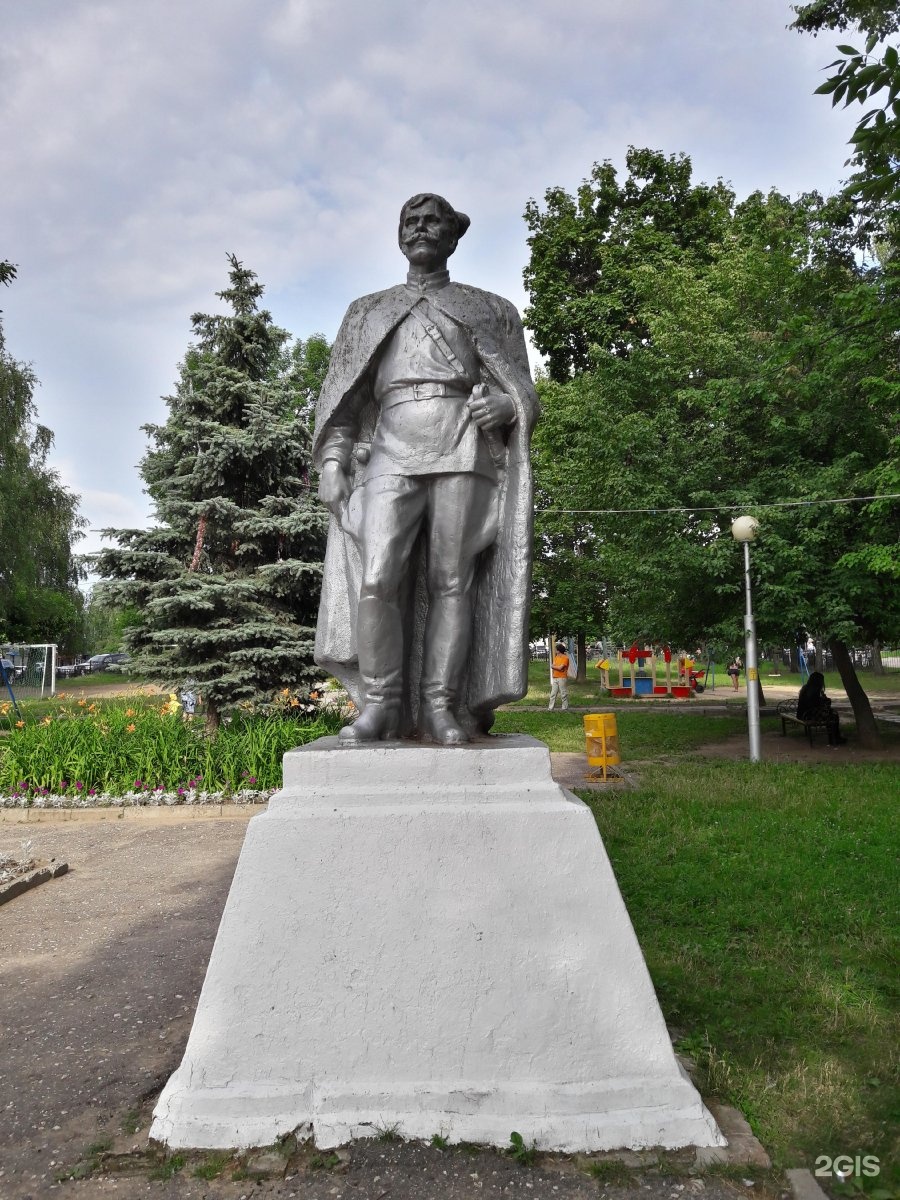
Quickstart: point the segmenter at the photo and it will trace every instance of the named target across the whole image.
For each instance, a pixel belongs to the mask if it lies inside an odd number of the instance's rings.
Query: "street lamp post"
[[[744,560],[745,598],[745,614],[744,619],[748,725],[750,762],[759,762],[761,758],[759,711],[758,663],[755,621],[752,606],[749,543],[755,539],[759,526],[758,521],[750,516],[741,516],[732,521],[731,532],[736,541],[742,543]]]

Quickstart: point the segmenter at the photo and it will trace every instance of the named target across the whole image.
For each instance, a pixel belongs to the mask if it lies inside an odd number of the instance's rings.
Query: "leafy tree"
[[[326,524],[310,483],[308,404],[298,379],[310,355],[287,350],[288,336],[258,304],[264,289],[251,271],[230,255],[230,286],[217,294],[232,309],[228,315],[195,314],[191,321],[195,340],[187,352],[165,424],[144,426],[151,443],[140,469],[155,506],[158,524],[150,530],[110,530],[120,545],[97,556],[105,601],[139,610],[140,622],[125,630],[124,641],[140,671],[170,687],[194,682],[206,699],[208,728],[214,733],[223,713],[244,703],[270,700],[276,688],[307,689],[320,676],[312,660]]]
[[[86,600],[84,614],[84,639],[87,650],[91,653],[118,652],[122,647],[126,629],[141,624],[141,613],[137,608],[108,603],[99,586],[93,589]]]
[[[815,34],[825,29],[843,31],[854,25],[865,41],[862,52],[848,44],[837,45],[841,56],[826,68],[835,72],[815,91],[821,94],[831,94],[833,106],[841,102],[846,106],[856,102],[864,106],[877,97],[884,99],[864,114],[850,139],[855,151],[850,161],[858,169],[848,184],[848,193],[858,198],[870,213],[878,212],[884,203],[900,201],[900,56],[895,45],[887,45],[877,54],[879,44],[900,29],[900,13],[894,0],[813,0],[792,7],[797,16],[792,27]]]
[[[323,334],[315,333],[305,340],[297,339],[289,352],[289,380],[293,404],[297,415],[303,417],[307,422],[312,423],[316,403],[327,373],[330,360],[331,346]]]
[[[35,376],[30,366],[16,361],[6,349],[3,329],[0,323],[0,561],[0,636],[7,641],[57,641],[65,650],[75,645],[80,633],[82,601],[73,546],[86,522],[77,514],[78,497],[65,488],[47,460],[54,441],[52,432],[38,422],[34,398]],[[5,260],[0,263],[0,282],[11,283],[17,269]]]
[[[721,236],[702,255],[657,241],[646,259],[636,253],[622,271],[640,338],[625,348],[595,343],[589,369],[565,381],[549,381],[540,388],[545,414],[536,432],[538,481],[557,509],[614,511],[573,516],[573,542],[584,539],[584,523],[592,520],[592,571],[606,577],[607,631],[620,639],[647,638],[691,645],[710,640],[734,648],[742,609],[739,553],[728,532],[735,505],[760,515],[765,533],[753,553],[757,618],[762,639],[786,645],[800,624],[831,641],[864,737],[876,737],[875,724],[846,652],[847,643],[900,633],[900,606],[891,579],[862,562],[851,572],[845,559],[870,543],[874,517],[861,505],[761,508],[801,498],[817,500],[868,495],[873,474],[883,469],[896,428],[898,374],[894,338],[898,314],[892,270],[863,271],[853,253],[855,233],[850,203],[811,195],[794,201],[774,193],[753,196],[720,219]],[[538,519],[538,554],[548,519]],[[559,531],[560,516],[550,516],[550,528]],[[878,516],[885,535],[890,516]]]
[[[536,544],[539,548],[535,555],[532,592],[531,627],[532,636],[540,637],[550,632],[558,636],[573,633],[577,642],[577,679],[586,680],[586,646],[588,638],[599,636],[606,626],[607,610],[606,598],[607,584],[604,574],[601,550],[595,529],[589,522],[579,522],[566,515],[556,516],[547,512],[552,499],[552,495],[539,485],[535,504],[546,513],[536,534]],[[543,472],[543,447],[535,446],[535,463],[539,478]],[[561,447],[557,451],[565,456],[567,448]]]
[[[690,158],[630,147],[626,156],[627,177],[620,183],[612,163],[596,164],[574,197],[557,187],[546,191],[543,211],[533,199],[525,209],[531,253],[524,275],[531,302],[525,317],[537,347],[547,358],[550,387],[590,368],[597,360],[625,359],[649,334],[638,304],[634,264],[666,263],[675,258],[707,262],[710,248],[722,235],[734,197],[721,181],[713,186],[692,183]],[[609,614],[596,532],[589,524],[543,520],[539,527],[535,558],[535,620],[546,620],[546,627],[570,630],[578,637],[580,671],[586,638],[597,633]],[[581,431],[566,421],[547,419],[538,426],[534,443],[538,491],[549,497],[565,495],[566,481],[580,452]],[[597,437],[607,442],[607,432],[592,422]]]
[[[671,155],[631,146],[626,154],[627,178],[620,184],[609,160],[595,166],[574,197],[557,187],[546,190],[543,210],[531,199],[524,213],[529,232],[530,258],[523,275],[531,301],[524,318],[538,350],[546,356],[550,378],[559,382],[590,366],[596,353],[624,356],[646,336],[635,301],[633,264],[647,264],[685,256],[700,262],[708,260],[709,246],[721,240],[734,196],[721,181],[712,186],[691,183],[691,161],[685,154]]]

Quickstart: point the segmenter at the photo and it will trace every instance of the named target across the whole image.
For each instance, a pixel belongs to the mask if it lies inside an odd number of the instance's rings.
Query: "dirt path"
[[[844,745],[829,746],[824,731],[818,730],[811,747],[804,732],[799,730],[783,735],[779,732],[763,732],[761,736],[761,758],[763,762],[822,763],[829,765],[853,765],[867,763],[887,763],[900,764],[900,739],[886,738],[881,748],[869,750],[862,747],[852,738]],[[749,756],[747,734],[739,734],[720,742],[710,743],[699,747],[695,752],[705,758],[716,759],[746,760]]]
[[[97,697],[111,697],[119,695],[131,695],[135,694],[158,695],[164,694],[163,689],[153,683],[132,683],[128,682],[116,683],[94,684],[80,682],[78,678],[69,682],[62,680],[57,692],[57,699],[61,696],[80,698]]]

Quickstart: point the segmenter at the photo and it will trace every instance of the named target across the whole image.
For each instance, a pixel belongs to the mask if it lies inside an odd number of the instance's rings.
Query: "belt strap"
[[[435,382],[422,382],[420,383],[400,385],[386,392],[379,400],[382,412],[404,402],[422,401],[437,398],[468,398],[472,390],[465,386]]]

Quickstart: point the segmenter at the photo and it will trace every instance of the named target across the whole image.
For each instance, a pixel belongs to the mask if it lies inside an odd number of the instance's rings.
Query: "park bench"
[[[826,730],[827,726],[825,720],[821,718],[805,719],[799,718],[796,714],[796,700],[788,700],[778,703],[778,714],[781,720],[782,735],[786,736],[789,725],[798,726],[806,732],[810,746],[812,746],[814,731],[818,729]]]

